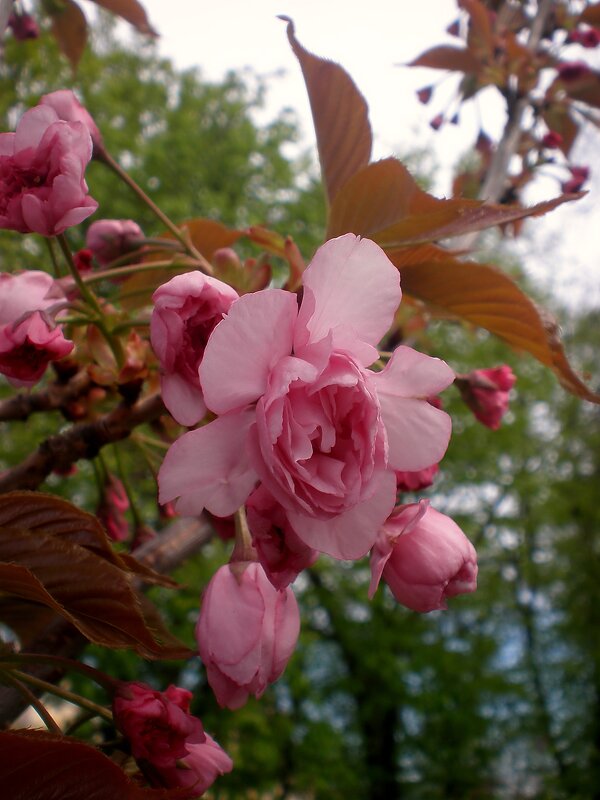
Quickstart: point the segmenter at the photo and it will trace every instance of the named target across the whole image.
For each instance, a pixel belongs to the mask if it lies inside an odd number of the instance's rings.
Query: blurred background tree
[[[218,710],[199,662],[145,664],[132,654],[89,648],[89,660],[122,679],[142,679],[163,688],[171,681],[195,690],[197,714],[234,759],[237,768],[212,791],[219,798],[257,797],[390,800],[474,800],[482,798],[600,799],[600,677],[599,602],[600,532],[597,491],[600,468],[599,411],[562,392],[549,372],[529,358],[521,359],[487,335],[443,321],[420,333],[406,318],[407,342],[417,344],[426,335],[429,348],[461,371],[508,361],[520,377],[510,411],[499,431],[493,433],[476,422],[452,388],[443,400],[453,418],[455,435],[437,481],[427,493],[442,512],[451,513],[478,547],[481,585],[476,595],[454,601],[449,611],[420,616],[400,608],[383,586],[372,603],[366,597],[369,573],[366,562],[333,569],[325,556],[310,576],[297,581],[304,622],[301,643],[283,679],[262,698],[234,714]],[[142,40],[135,51],[121,46],[108,19],[104,19],[82,59],[76,79],[48,36],[29,42],[7,41],[7,59],[0,67],[0,118],[3,130],[12,128],[17,114],[47,91],[72,86],[96,119],[110,151],[170,216],[179,219],[206,215],[230,225],[264,224],[294,238],[307,260],[322,237],[323,199],[309,159],[290,160],[285,147],[296,139],[295,120],[288,113],[261,127],[252,120],[267,87],[253,74],[231,74],[221,83],[205,83],[199,71],[178,72],[168,60],[158,58],[152,44]],[[176,576],[186,588],[176,593],[152,590],[173,630],[191,644],[199,594],[215,567],[225,560],[228,545],[216,538]],[[88,179],[102,217],[135,218],[148,234],[158,231],[154,221],[100,164],[92,164]],[[41,266],[46,255],[39,240],[3,232],[0,242],[1,269]],[[584,370],[594,363],[599,314],[571,315],[572,355]],[[27,452],[56,420],[38,417],[12,432],[0,424],[5,448]],[[80,471],[80,502],[91,509],[96,501],[89,470]],[[138,503],[154,508],[153,481],[132,480]],[[123,453],[132,469],[139,456]]]

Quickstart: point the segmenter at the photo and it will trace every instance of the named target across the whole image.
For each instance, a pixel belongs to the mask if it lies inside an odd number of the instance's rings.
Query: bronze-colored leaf
[[[64,800],[156,800],[174,800],[182,795],[182,790],[150,789],[133,782],[117,764],[98,750],[78,740],[41,731],[28,730],[0,731],[0,772],[2,776],[2,796],[8,800],[47,800],[53,798]]]
[[[558,325],[549,313],[537,306],[518,286],[512,279],[494,266],[458,260],[435,246],[428,245],[412,250],[400,250],[388,252],[389,258],[400,268],[402,288],[405,294],[424,302],[432,312],[454,317],[483,328],[498,336],[514,348],[528,352],[539,361],[553,369],[565,389],[578,396],[595,403],[600,403],[600,396],[588,388],[570,366],[560,339]]]
[[[600,27],[600,3],[592,3],[585,8],[579,17],[579,21],[586,23],[591,26],[596,27]]]
[[[367,103],[346,71],[338,64],[311,54],[296,40],[293,22],[287,17],[280,17],[288,23],[287,30],[288,39],[301,67],[308,93],[315,129],[322,176],[328,200],[332,202],[341,187],[354,174],[369,163],[372,145],[372,135],[368,115]]]
[[[146,658],[181,658],[189,656],[190,651],[168,632],[147,600],[135,590],[131,573],[65,537],[46,534],[41,528],[29,529],[0,526],[0,591],[8,595],[44,605],[68,620],[91,641],[111,648],[130,647]]]
[[[146,12],[141,4],[135,0],[91,0],[106,10],[122,18],[136,28],[140,33],[156,37],[158,34],[150,24]]]
[[[562,152],[568,157],[575,140],[580,130],[579,126],[572,116],[569,109],[563,102],[551,102],[548,105],[541,113],[542,118],[550,130],[558,133],[561,137],[562,141],[559,147]]]
[[[74,72],[78,65],[85,48],[87,40],[87,23],[84,13],[74,0],[62,0],[60,6],[52,7],[51,14],[52,19],[51,28],[52,33],[61,51],[69,61]]]
[[[61,538],[86,549],[124,570],[135,575],[145,582],[170,587],[177,586],[175,582],[142,564],[129,554],[116,552],[97,517],[81,510],[62,498],[38,492],[24,491],[16,491],[0,495],[0,526],[23,529],[33,532],[39,531],[47,535]]]
[[[405,167],[396,159],[390,158],[369,165],[351,178],[338,194],[331,208],[327,238],[331,238],[350,232],[372,238],[385,248],[412,246],[481,230],[531,216],[541,215],[563,203],[581,197],[581,193],[561,196],[549,201],[527,208],[518,205],[488,204],[478,200],[462,199],[437,199],[421,189]]]
[[[449,45],[439,45],[425,51],[415,59],[405,65],[411,67],[424,67],[462,72],[469,74],[477,73],[481,67],[480,63],[470,50]]]

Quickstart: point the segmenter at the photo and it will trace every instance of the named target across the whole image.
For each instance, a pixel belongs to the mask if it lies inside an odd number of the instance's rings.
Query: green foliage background
[[[383,588],[372,603],[367,600],[368,562],[341,565],[324,558],[295,584],[303,615],[303,637],[282,681],[235,714],[217,708],[199,662],[147,664],[128,653],[89,648],[88,659],[121,679],[142,679],[162,689],[171,681],[195,690],[195,712],[235,760],[235,771],[219,781],[211,793],[218,798],[296,798],[392,800],[600,799],[600,523],[597,501],[600,471],[600,427],[597,409],[564,394],[548,371],[486,336],[444,321],[419,336],[415,345],[449,360],[457,370],[511,363],[519,378],[510,411],[498,433],[480,426],[450,388],[442,398],[454,421],[454,436],[436,484],[426,493],[438,509],[451,514],[475,543],[481,560],[478,593],[453,600],[449,611],[420,616],[400,608]],[[206,83],[198,71],[179,72],[141,39],[135,51],[122,48],[104,19],[75,79],[49,39],[20,43],[8,40],[5,65],[0,66],[0,123],[11,130],[19,114],[44,92],[73,85],[103,131],[109,149],[174,220],[206,215],[230,225],[262,224],[294,237],[307,260],[323,236],[324,204],[310,159],[289,160],[284,148],[298,136],[294,116],[286,112],[260,129],[252,119],[267,89],[256,76],[230,73],[222,83]],[[216,568],[226,560],[229,546],[216,538],[176,575],[185,588],[176,592],[152,591],[174,632],[192,644],[200,592]],[[91,164],[88,177],[92,195],[101,202],[98,217],[136,218],[148,234],[160,232],[153,219],[101,165]],[[0,424],[2,468],[16,462],[62,423],[58,416],[43,415],[27,423]],[[0,261],[3,270],[45,267],[46,254],[40,240],[1,232]],[[121,456],[138,504],[151,524],[159,525],[152,479],[140,454],[125,445]],[[571,352],[582,368],[594,368],[599,313],[570,317]],[[97,501],[93,470],[84,464],[75,478],[51,477],[50,488],[93,510]],[[113,732],[86,728],[99,741]],[[73,246],[80,246],[83,234],[72,233]]]

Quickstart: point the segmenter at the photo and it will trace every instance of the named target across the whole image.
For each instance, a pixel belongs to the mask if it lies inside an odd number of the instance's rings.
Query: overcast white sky
[[[161,35],[160,50],[182,67],[199,66],[208,79],[220,79],[228,69],[250,67],[268,77],[268,113],[272,118],[282,107],[292,107],[300,117],[306,148],[314,141],[309,106],[299,66],[287,42],[284,23],[276,18],[280,13],[294,18],[298,40],[310,51],[338,62],[349,72],[369,104],[371,124],[375,135],[375,158],[417,147],[432,148],[439,167],[435,189],[438,195],[448,194],[451,168],[465,148],[472,143],[481,120],[487,132],[497,136],[502,124],[501,106],[491,101],[466,106],[459,127],[448,125],[435,134],[427,123],[445,102],[435,96],[430,107],[418,104],[414,90],[442,78],[440,71],[400,68],[397,64],[410,61],[424,49],[442,41],[457,42],[443,32],[457,16],[455,0],[371,0],[367,3],[354,0],[224,0],[220,3],[205,3],[200,0],[142,0],[151,20]],[[530,222],[528,229],[534,235],[536,256],[527,259],[535,275],[571,304],[600,307],[600,215],[596,198],[600,190],[600,174],[595,174],[588,198]],[[574,154],[574,162],[589,164],[593,153],[598,157],[600,136],[595,131],[583,136]],[[556,183],[549,181],[538,188],[533,201],[556,194]],[[590,53],[575,49],[570,57],[577,58]],[[452,79],[443,84],[451,92]]]

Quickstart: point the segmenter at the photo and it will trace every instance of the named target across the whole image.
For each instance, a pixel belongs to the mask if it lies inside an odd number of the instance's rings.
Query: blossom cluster
[[[228,285],[196,271],[175,277],[155,292],[151,331],[152,344],[161,364],[163,399],[176,420],[189,427],[203,419],[208,408],[214,418],[183,434],[169,449],[159,473],[160,502],[171,503],[184,515],[198,515],[205,509],[219,519],[245,511],[251,542],[237,543],[230,564],[220,568],[205,591],[196,633],[209,682],[220,705],[237,709],[251,695],[260,696],[268,683],[279,677],[295,647],[299,629],[298,609],[290,584],[323,553],[338,559],[359,559],[371,551],[372,596],[382,575],[399,602],[421,612],[444,608],[446,597],[475,590],[477,571],[475,550],[456,524],[426,504],[397,505],[398,493],[430,485],[450,439],[451,421],[437,397],[456,377],[445,362],[400,345],[384,365],[376,347],[392,323],[401,298],[400,273],[375,242],[348,234],[323,244],[304,273],[301,295],[273,287],[238,297]]]

